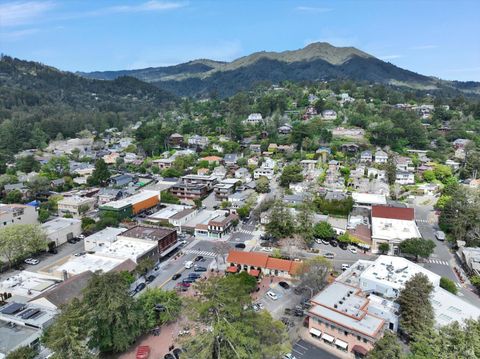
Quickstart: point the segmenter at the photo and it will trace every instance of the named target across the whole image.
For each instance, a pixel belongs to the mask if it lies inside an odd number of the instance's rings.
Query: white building
[[[33,206],[17,204],[0,204],[0,228],[13,224],[34,224],[38,223],[37,217],[39,217],[35,207]]]
[[[244,123],[250,125],[256,125],[262,122],[263,120],[262,115],[259,113],[251,113],[245,121],[244,119]]]
[[[353,192],[352,197],[354,201],[356,206],[369,208],[373,205],[386,205],[386,196],[382,194],[363,193]]]
[[[337,119],[337,115],[336,111],[332,110],[325,110],[321,112],[321,114],[322,118],[326,120],[335,120]]]
[[[396,174],[396,178],[395,183],[401,185],[408,185],[415,184],[415,180],[414,173],[410,172],[402,171],[397,171]]]
[[[188,140],[188,143],[189,145],[202,147],[202,148],[208,146],[209,142],[209,141],[208,137],[196,135],[192,135]]]
[[[266,168],[262,167],[254,170],[254,179],[258,179],[263,176],[270,180],[272,180],[274,176],[274,170],[271,168]]]
[[[84,247],[85,251],[93,251],[95,247],[100,247],[111,243],[116,240],[118,235],[122,233],[127,230],[124,228],[120,228],[108,227],[104,229],[89,236],[84,239]]]
[[[182,226],[192,219],[197,215],[198,211],[197,209],[191,206],[171,204],[146,218],[148,221],[160,223],[162,222],[166,222],[172,225],[177,228],[181,233],[182,229]]]
[[[82,232],[81,224],[81,220],[77,219],[69,218],[57,218],[44,223],[41,226],[45,232],[49,241],[53,241],[58,246],[67,242],[67,240],[79,236]]]
[[[371,213],[372,221],[372,252],[379,252],[378,248],[381,243],[386,243],[390,246],[389,254],[394,253],[398,250],[398,245],[404,240],[412,238],[421,238],[421,235],[416,225],[413,208],[404,208],[383,206],[373,205]]]
[[[58,215],[61,216],[67,215],[71,215],[76,218],[81,217],[85,213],[93,209],[96,202],[94,198],[86,197],[74,196],[69,197],[65,197],[58,202]]]
[[[386,163],[388,160],[388,154],[382,150],[381,149],[377,149],[376,153],[375,151],[375,157],[374,162],[377,163]]]

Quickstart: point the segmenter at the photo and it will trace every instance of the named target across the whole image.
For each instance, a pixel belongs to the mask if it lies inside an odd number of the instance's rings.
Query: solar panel
[[[9,315],[14,314],[24,309],[25,305],[26,304],[18,303],[12,303],[12,304],[2,310],[1,313]]]
[[[37,314],[37,313],[41,311],[38,309],[29,309],[19,315],[23,319],[28,319],[32,317]]]

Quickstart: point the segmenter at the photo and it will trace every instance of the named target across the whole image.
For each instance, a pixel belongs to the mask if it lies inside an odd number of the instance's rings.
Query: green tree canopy
[[[165,291],[159,288],[149,288],[141,294],[138,299],[138,303],[142,310],[145,322],[146,328],[152,328],[173,321],[179,316],[182,303],[180,298],[176,292],[172,291]]]
[[[314,231],[314,235],[316,238],[323,239],[330,239],[334,238],[335,234],[335,232],[330,223],[323,221],[315,224],[313,229]]]
[[[276,201],[273,207],[269,216],[269,221],[265,227],[267,232],[277,238],[282,238],[290,236],[294,234],[295,228],[295,220],[290,210],[286,207],[282,201]]]
[[[11,267],[15,262],[40,251],[47,249],[47,238],[43,230],[39,225],[29,224],[17,224],[4,227],[0,229],[0,256],[6,258]]]
[[[297,164],[291,164],[284,166],[282,173],[280,177],[280,185],[283,187],[288,187],[290,183],[294,183],[303,181],[303,177],[302,170],[301,166]]]
[[[453,294],[457,294],[458,290],[458,289],[454,281],[446,277],[441,277],[440,283],[440,287],[452,293]]]
[[[106,185],[106,184],[109,179],[111,175],[107,165],[103,159],[98,159],[95,164],[95,168],[92,174],[87,180],[88,180],[88,184],[92,186],[96,186],[100,185],[102,186]]]
[[[403,353],[402,348],[395,334],[389,331],[386,331],[383,337],[375,343],[374,349],[368,353],[367,359],[402,359],[406,357]]]
[[[256,180],[256,186],[255,188],[258,193],[268,193],[270,190],[270,182],[267,177],[261,176],[260,178]]]
[[[399,248],[401,253],[415,256],[418,261],[418,257],[427,258],[432,254],[436,245],[432,240],[427,240],[419,238],[411,238],[404,241],[400,243]]]

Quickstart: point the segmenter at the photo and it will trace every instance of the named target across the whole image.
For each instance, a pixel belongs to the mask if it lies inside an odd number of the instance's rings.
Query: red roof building
[[[266,275],[271,275],[288,278],[295,274],[301,262],[289,260],[270,257],[266,253],[254,252],[247,252],[231,250],[228,255],[227,262],[229,265],[227,272],[233,273],[231,267],[236,267],[240,271],[247,271],[254,276],[258,276],[262,273]]]
[[[372,211],[371,213],[372,217],[381,218],[391,219],[406,220],[414,220],[415,217],[413,208],[392,207],[388,206],[372,206]]]

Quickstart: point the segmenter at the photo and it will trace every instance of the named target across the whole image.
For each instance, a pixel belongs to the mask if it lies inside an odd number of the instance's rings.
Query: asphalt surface
[[[303,340],[300,340],[294,344],[292,348],[292,354],[298,359],[339,359],[331,353],[313,345]]]

